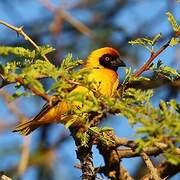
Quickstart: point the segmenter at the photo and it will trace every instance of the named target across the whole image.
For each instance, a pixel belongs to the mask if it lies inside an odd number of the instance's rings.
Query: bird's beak
[[[127,65],[119,58],[117,58],[116,61],[117,65],[116,63],[117,67],[125,67]]]

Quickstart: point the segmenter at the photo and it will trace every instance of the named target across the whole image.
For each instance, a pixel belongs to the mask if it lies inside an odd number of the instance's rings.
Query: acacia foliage
[[[87,82],[87,76],[90,70],[79,70],[84,61],[80,60],[74,60],[70,54],[63,60],[61,66],[57,67],[50,62],[43,59],[43,56],[55,50],[51,47],[47,46],[34,50],[27,49],[23,47],[9,47],[1,46],[0,49],[1,61],[0,70],[1,76],[4,82],[3,85],[14,84],[15,89],[11,97],[11,101],[21,96],[27,96],[38,95],[29,91],[29,84],[39,92],[48,94],[62,100],[70,102],[78,101],[83,106],[80,108],[70,109],[65,115],[73,117],[65,124],[66,128],[72,127],[75,122],[86,124],[87,128],[85,132],[79,134],[83,146],[88,146],[89,137],[93,134],[96,138],[108,146],[108,145],[117,143],[116,140],[112,140],[106,133],[108,131],[114,131],[108,127],[99,128],[98,125],[104,116],[108,116],[110,114],[116,114],[127,118],[132,127],[135,127],[137,137],[136,140],[136,151],[139,152],[148,147],[166,146],[165,150],[163,150],[163,156],[171,163],[176,165],[180,163],[178,143],[180,142],[180,105],[174,100],[167,102],[160,100],[159,107],[153,106],[151,99],[154,93],[152,89],[146,90],[137,89],[128,87],[128,84],[134,81],[140,81],[146,79],[146,81],[151,81],[151,79],[142,76],[138,77],[134,77],[134,74],[130,68],[126,68],[126,77],[117,92],[113,97],[106,97],[100,94],[97,89],[94,88],[94,82]],[[180,78],[180,73],[176,70],[166,65],[163,65],[162,61],[158,61],[156,64],[152,64],[149,68],[156,76],[160,75],[168,79],[172,82]],[[159,34],[150,39],[146,38],[139,38],[129,43],[136,44],[143,46],[152,53],[154,53],[154,46],[163,35]],[[172,15],[173,14],[168,13],[168,18],[172,25],[175,34],[170,41],[171,46],[177,45],[179,42],[179,27]],[[68,93],[78,84],[84,86],[93,93],[84,94],[80,92],[72,93]],[[49,78],[53,80],[50,88],[45,89],[41,81],[42,78]],[[23,84],[16,80],[19,78],[23,79]],[[93,113],[97,113],[92,120],[91,118]],[[7,63],[2,59],[6,59],[10,59]],[[24,90],[20,89],[23,85]],[[92,121],[96,121],[96,123],[92,123]]]

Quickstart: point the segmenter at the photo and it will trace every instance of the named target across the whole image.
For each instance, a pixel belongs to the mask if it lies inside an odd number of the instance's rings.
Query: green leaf
[[[52,52],[56,50],[54,48],[49,46],[48,44],[47,46],[40,47],[38,48],[40,49],[36,50],[38,55],[39,53],[42,57],[43,56]]]
[[[77,119],[76,118],[72,118],[69,120],[68,121],[65,125],[65,128],[69,128]]]
[[[61,67],[59,68],[64,69],[71,69],[81,64],[83,64],[83,61],[81,60],[72,60],[72,54],[69,53],[63,61],[62,60]]]
[[[147,49],[151,52],[153,52],[153,46],[157,43],[155,42],[159,42],[157,41],[163,36],[161,35],[163,34],[159,33],[152,38],[152,39],[144,37],[142,38],[138,38],[134,40],[129,41],[128,43],[132,44],[130,45],[136,45],[134,44],[140,45]]]
[[[167,152],[163,153],[163,154],[171,164],[177,165],[180,164],[180,158],[178,158],[179,155],[172,154],[174,153],[170,151],[171,152]]]
[[[37,90],[42,93],[46,92],[45,91],[42,84],[41,85],[40,81],[37,80],[32,78],[33,77],[26,76],[24,79],[24,80],[26,84],[30,84]]]
[[[126,84],[129,80],[130,79],[131,71],[131,67],[125,69],[125,74],[126,74],[123,82],[122,85]]]
[[[108,127],[104,127],[100,129],[102,130],[100,132],[113,131],[115,129]]]
[[[150,47],[153,43],[153,41],[151,39],[145,38],[140,39],[146,44],[150,45]]]
[[[160,100],[159,106],[162,111],[166,111],[167,110],[167,106],[166,103],[162,100]]]
[[[28,94],[29,93],[25,92],[16,91],[16,92],[12,94],[9,98],[10,101],[13,101],[18,98],[22,96],[27,96]]]
[[[166,15],[168,16],[168,20],[172,26],[173,30],[176,32],[180,31],[179,30],[179,26],[176,21],[173,15],[171,14],[173,13],[167,12]]]
[[[180,73],[176,72],[178,71],[168,66],[164,66],[160,68],[160,73],[162,74],[167,78],[171,80],[173,80],[180,77]]]
[[[162,33],[158,33],[157,35],[153,37],[152,44],[152,45],[156,45],[154,44],[161,39],[159,38],[162,38]]]
[[[11,54],[21,57],[29,58],[33,58],[31,59],[35,58],[35,50],[31,51],[28,49],[26,49],[22,47],[16,47],[4,46],[0,46],[0,55],[7,56]]]
[[[3,76],[4,72],[4,67],[1,63],[0,66],[0,74],[2,74]]]
[[[162,62],[161,60],[158,60],[157,65],[158,70],[159,69],[163,63]]]
[[[45,91],[42,84],[41,85],[40,81],[36,80],[32,80],[31,83],[34,88],[43,93],[45,92]]]
[[[150,44],[151,46],[152,41],[150,39],[144,38],[137,38],[139,39],[132,40],[127,43],[130,43],[132,45],[136,44],[144,46],[147,44]]]
[[[179,42],[180,44],[180,39],[178,38],[173,37],[170,42],[169,45],[172,47],[178,44]]]

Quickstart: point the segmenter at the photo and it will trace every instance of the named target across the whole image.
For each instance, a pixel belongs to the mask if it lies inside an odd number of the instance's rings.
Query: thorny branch
[[[103,157],[105,160],[105,165],[106,166],[94,168],[97,173],[102,173],[107,176],[110,177],[112,174],[112,170],[108,164],[110,164],[112,163],[115,156],[111,156],[110,152],[116,152],[119,160],[126,158],[139,157],[143,155],[142,153],[144,153],[146,156],[146,160],[148,156],[156,156],[160,154],[169,147],[168,146],[168,145],[164,143],[158,143],[153,146],[155,147],[151,147],[143,148],[143,150],[139,152],[136,152],[136,148],[138,144],[133,141],[129,140],[125,138],[119,138],[114,135],[115,134],[111,134],[109,135],[112,140],[112,141],[116,142],[115,144],[107,145],[102,146],[104,145],[103,144],[101,141],[98,143],[95,141],[96,144],[98,144],[98,148],[103,156]],[[133,178],[127,173],[123,174],[122,168],[123,168],[121,164],[120,165],[120,176],[123,180],[123,176],[126,175],[129,179]],[[153,171],[153,177],[156,177],[157,180],[157,178],[155,172]],[[165,173],[163,171],[162,173],[163,169],[160,174],[161,174]],[[176,174],[177,170],[176,170],[174,174]],[[152,174],[151,172],[148,177]],[[179,149],[177,149],[177,151],[178,153]],[[104,147],[103,150],[102,149],[103,146]],[[123,146],[123,148],[120,147]],[[155,168],[153,170],[157,168],[153,167]],[[124,147],[129,147],[127,148]],[[113,178],[112,176],[111,179]]]
[[[71,134],[74,139],[77,149],[76,151],[77,157],[80,160],[82,172],[82,180],[95,180],[96,178],[96,174],[95,169],[93,164],[92,149],[92,145],[93,145],[91,137],[89,140],[88,145],[89,146],[82,145],[81,139],[78,136],[78,135],[80,131],[84,131],[84,128],[82,127],[78,127],[78,126],[76,127],[70,127]]]
[[[30,140],[30,136],[26,136],[28,137],[23,137],[22,151],[21,155],[21,159],[19,163],[18,170],[18,174],[21,175],[24,173],[28,166],[29,158],[29,148]]]
[[[136,152],[134,149],[130,148],[122,148],[124,149],[120,149],[116,150],[118,151],[118,154],[119,158],[127,158],[136,157],[140,156],[140,153]],[[143,149],[144,153],[145,151],[147,155],[152,156],[152,155],[154,156],[158,155],[163,152],[163,150],[167,149],[167,146],[166,148],[151,147]]]
[[[19,27],[16,27],[8,23],[1,20],[0,19],[0,24],[1,24],[11,29],[17,33],[17,34],[22,36],[25,40],[30,42],[37,50],[39,50],[39,46],[26,34],[23,30],[23,26]],[[45,59],[43,60],[49,61],[45,55],[41,56]]]
[[[169,45],[170,43],[170,39],[166,44],[161,47],[157,52],[152,52],[150,57],[145,64],[141,67],[139,68],[141,69],[139,69],[135,72],[134,77],[138,77],[145,71],[149,69],[149,67],[155,58],[161,54]]]
[[[141,155],[141,156],[145,163],[150,172],[152,179],[157,180],[161,180],[161,178],[160,178],[156,168],[155,168],[150,159],[146,153],[142,152]]]
[[[180,166],[178,165],[174,165],[166,161],[165,161],[161,163],[156,167],[156,168],[158,172],[158,174],[159,174],[161,178],[166,179],[172,177],[173,175],[178,173],[179,171],[180,173]],[[151,180],[150,177],[150,173],[147,173],[146,175],[141,178],[141,180]]]
[[[28,89],[29,89],[35,94],[38,96],[42,97],[42,98],[48,102],[51,102],[52,98],[48,95],[49,94],[43,93],[35,88],[30,84],[27,85]],[[17,77],[16,80],[17,83],[18,81],[21,85],[25,86],[23,85],[26,85],[24,81],[21,77]]]
[[[92,33],[91,29],[90,29],[84,24],[78,20],[76,19],[72,16],[65,10],[63,8],[59,8],[55,6],[50,2],[47,0],[40,0],[40,1],[44,7],[45,7],[50,11],[54,13],[56,15],[60,17],[60,18],[57,19],[61,20],[61,18],[65,20],[69,23],[76,29],[83,34],[91,38],[93,37],[93,33]]]

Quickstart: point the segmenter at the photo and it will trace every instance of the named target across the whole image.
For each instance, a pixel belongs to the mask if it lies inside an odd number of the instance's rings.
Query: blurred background
[[[132,67],[133,71],[143,64],[149,56],[149,52],[141,47],[131,46],[127,41],[140,37],[151,37],[162,31],[163,37],[159,43],[159,47],[171,37],[172,31],[165,14],[169,10],[176,18],[180,23],[180,4],[173,0],[71,0],[0,0],[0,19],[19,27],[23,26],[25,31],[37,44],[42,45],[48,44],[57,50],[49,56],[50,60],[58,66],[63,58],[69,53],[73,53],[74,58],[85,59],[89,52],[94,49],[106,46],[110,46],[120,50],[122,56],[128,67]],[[32,117],[38,113],[44,102],[40,97],[23,97],[9,104],[7,98],[13,91],[13,86],[9,85],[0,91],[0,171],[4,171],[6,175],[14,179],[31,180],[41,179],[46,180],[79,180],[81,172],[73,166],[78,163],[75,152],[75,146],[69,131],[61,125],[54,124],[40,128],[27,137],[23,137],[10,131],[18,123],[19,119]],[[154,86],[155,90],[152,102],[156,106],[160,99],[168,100],[174,98],[180,101],[180,85],[162,83],[158,83]],[[111,116],[102,122],[101,126],[112,126],[119,137],[126,137],[130,139],[134,139],[134,129],[128,125],[127,119],[121,117]],[[0,25],[0,45],[15,46],[21,46],[33,49],[33,47],[21,37],[18,37],[16,33]],[[163,63],[176,69],[180,70],[180,47],[169,48],[156,60],[161,59]],[[124,159],[121,163],[127,168],[131,175],[138,179],[143,170],[143,162],[138,158]],[[103,165],[103,160],[94,146],[93,153],[95,166],[99,166]],[[180,175],[178,174],[170,179],[175,180],[180,179]],[[125,73],[119,73],[121,82]],[[44,81],[44,85],[48,87],[48,81]],[[1,56],[0,61],[6,61]],[[150,72],[144,75],[151,76]]]

